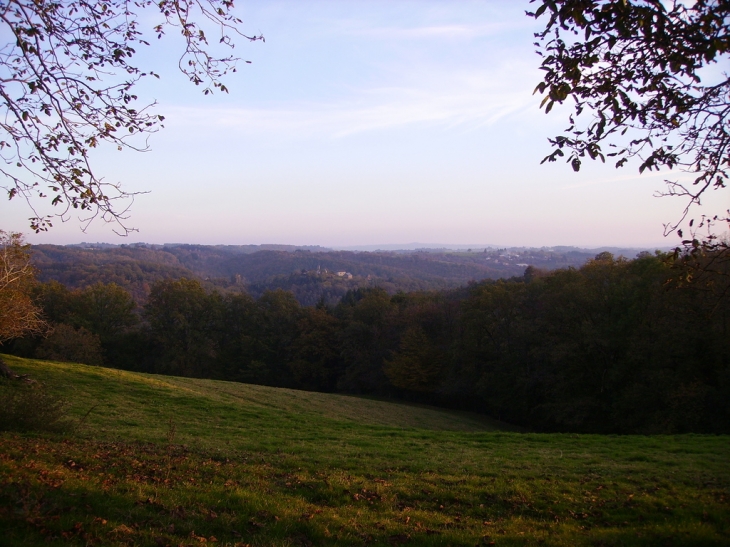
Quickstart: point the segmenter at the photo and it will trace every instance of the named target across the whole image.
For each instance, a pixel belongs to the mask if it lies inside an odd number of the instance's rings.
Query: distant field
[[[241,546],[374,545],[730,545],[730,439],[726,436],[612,436],[517,433],[505,425],[476,415],[351,397],[222,382],[149,375],[69,364],[6,358],[12,368],[44,383],[69,400],[78,428],[68,435],[0,433],[0,545],[222,545]]]

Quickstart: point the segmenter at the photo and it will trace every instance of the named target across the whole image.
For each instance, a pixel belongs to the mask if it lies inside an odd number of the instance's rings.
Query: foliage
[[[221,317],[220,298],[217,294],[208,295],[199,282],[183,278],[176,281],[164,281],[153,286],[143,314],[148,322],[153,340],[159,345],[163,353],[164,368],[180,374],[196,376],[208,376],[210,365],[217,355],[216,340]]]
[[[209,25],[218,35],[214,42],[233,47],[231,35],[240,34],[241,21],[234,15],[232,0],[142,1],[131,3],[120,0],[84,0],[72,2],[42,2],[19,0],[4,5],[0,19],[7,38],[0,56],[2,113],[0,149],[5,165],[0,171],[6,180],[9,198],[51,195],[51,204],[61,206],[63,214],[78,209],[88,214],[88,220],[98,215],[108,221],[115,221],[123,233],[130,231],[124,224],[126,206],[116,204],[117,199],[131,197],[117,184],[106,182],[93,171],[90,156],[91,150],[106,143],[119,148],[146,149],[145,137],[159,128],[165,117],[152,113],[150,104],[136,107],[135,85],[144,77],[157,75],[152,71],[140,68],[133,60],[138,47],[149,45],[150,33],[160,38],[169,29],[179,32],[184,45],[179,67],[192,83],[204,86],[205,95],[216,89],[228,91],[219,79],[234,68],[237,59],[231,56],[216,57],[205,35]],[[30,227],[37,231],[49,229],[52,218],[35,212]],[[156,20],[146,31],[141,23]],[[251,41],[264,38],[243,36]]]
[[[408,328],[403,335],[398,351],[393,358],[384,362],[384,370],[392,384],[396,387],[414,391],[430,391],[437,385],[441,375],[443,356],[439,354],[431,341],[422,329],[417,326]]]
[[[379,388],[388,384],[383,366],[384,360],[397,347],[398,331],[390,323],[397,314],[397,310],[387,292],[379,288],[353,290],[345,295],[340,303],[334,311],[335,315],[341,319],[342,330],[339,336],[341,348],[340,352],[343,361],[342,374],[337,383],[338,390],[353,393],[379,393]]]
[[[727,309],[715,309],[714,302],[695,285],[671,288],[672,278],[684,269],[684,264],[649,256],[630,261],[603,257],[578,270],[559,271],[525,285],[516,283],[478,286],[465,304],[469,313],[465,326],[468,332],[487,334],[480,339],[466,338],[461,350],[467,362],[471,362],[483,399],[494,416],[547,429],[602,432],[634,432],[728,430],[730,408],[723,402],[728,392],[728,341],[725,331]],[[702,419],[679,410],[684,405],[697,409]],[[506,300],[507,304],[500,309],[495,303]]]
[[[665,228],[672,232],[683,222],[693,204],[699,204],[705,190],[725,188],[730,164],[728,123],[730,110],[730,80],[727,73],[714,74],[709,68],[713,65],[722,71],[730,58],[730,5],[724,0],[699,0],[695,2],[647,0],[614,1],[604,0],[540,0],[532,17],[547,16],[546,29],[537,34],[545,77],[535,90],[545,94],[542,104],[548,113],[557,104],[573,98],[575,112],[569,118],[570,124],[565,133],[549,140],[555,150],[542,161],[554,161],[568,152],[567,160],[577,172],[583,158],[598,159],[615,158],[617,168],[633,157],[641,158],[639,171],[679,167],[696,175],[691,187],[676,181],[668,181],[670,195],[685,196],[688,200],[683,218]],[[589,121],[580,118],[584,111],[593,115]],[[699,227],[719,218],[703,218]]]
[[[66,342],[68,351],[95,346],[92,340],[100,340],[106,365],[131,370],[245,382],[282,387],[374,395],[473,410],[536,430],[615,433],[729,432],[730,428],[730,306],[730,263],[722,252],[694,256],[642,254],[632,261],[603,252],[581,267],[547,272],[528,267],[523,276],[507,280],[475,282],[456,290],[390,294],[378,286],[348,291],[337,306],[302,307],[290,291],[266,291],[259,298],[243,293],[221,293],[191,279],[166,280],[153,284],[139,324],[131,308],[131,299],[117,286],[95,285],[82,290],[69,290],[54,282],[37,287],[37,298],[51,321],[67,325],[67,335],[26,344],[17,341],[10,349],[20,355],[70,359],[63,351],[43,353]],[[93,334],[87,343],[77,339],[86,330]]]
[[[74,417],[94,402],[104,402],[73,438],[0,433],[0,524],[5,542],[14,545],[231,545],[383,545],[466,546],[498,544],[517,545],[725,545],[730,531],[728,444],[727,436],[616,436],[510,433],[479,424],[479,416],[360,398],[221,382],[129,373],[79,365],[45,363],[9,358],[14,368],[45,380],[72,398]],[[171,418],[177,432],[174,443],[167,441]]]
[[[55,325],[53,332],[45,339],[40,338],[16,340],[10,347],[15,354],[98,365],[105,364],[112,366],[129,365],[128,355],[131,334],[135,333],[140,320],[135,311],[136,304],[129,293],[114,283],[105,285],[98,283],[80,290],[71,290],[56,282],[35,284],[31,294],[36,305],[43,309],[43,313],[48,322]]]
[[[134,326],[139,322],[139,317],[134,313],[136,305],[130,294],[114,283],[103,284],[97,283],[83,289],[71,290],[57,282],[39,284],[34,288],[33,295],[37,303],[43,308],[45,316],[54,323],[64,323],[78,327],[83,327],[97,335],[104,341],[118,333]]]
[[[33,302],[30,296],[30,290],[35,280],[34,276],[35,271],[30,261],[29,246],[24,244],[22,235],[17,233],[8,233],[0,230],[0,344],[14,338],[27,334],[37,334],[42,332],[45,326],[40,310]]]
[[[28,383],[0,378],[0,431],[41,431],[60,432],[68,430],[71,424],[68,418],[68,405],[65,400],[41,384],[35,383]]]
[[[130,293],[138,305],[143,305],[153,284],[164,279],[197,279],[208,289],[215,288],[222,292],[239,292],[244,290],[256,298],[268,290],[282,289],[293,293],[302,305],[313,306],[324,296],[326,304],[334,306],[348,290],[378,286],[390,293],[454,288],[473,280],[504,278],[522,275],[525,261],[547,269],[581,265],[595,254],[583,249],[566,248],[557,250],[532,249],[512,252],[510,258],[500,257],[504,250],[490,250],[486,253],[428,252],[373,252],[323,251],[319,252],[256,250],[266,246],[214,246],[194,245],[81,247],[75,246],[36,245],[33,249],[33,263],[38,268],[40,281],[57,281],[72,289],[83,289],[96,283],[115,283]],[[338,270],[353,273],[352,279],[336,276]]]
[[[331,391],[335,389],[338,376],[342,374],[342,361],[339,354],[340,350],[338,342],[338,337],[341,327],[339,320],[322,307],[314,309],[310,308],[304,310],[297,326],[298,335],[294,343],[293,352],[293,357],[289,364],[289,368],[296,386],[307,390],[326,391]]]
[[[97,283],[79,292],[77,308],[75,314],[78,318],[77,323],[99,336],[100,340],[107,340],[119,332],[132,327],[138,323],[139,319],[134,312],[136,305],[132,298],[124,289],[113,283],[105,284]]]
[[[53,326],[50,334],[43,339],[35,351],[35,356],[39,358],[57,361],[73,362],[99,366],[103,364],[103,351],[99,336],[82,327],[75,328],[69,325],[61,323]]]

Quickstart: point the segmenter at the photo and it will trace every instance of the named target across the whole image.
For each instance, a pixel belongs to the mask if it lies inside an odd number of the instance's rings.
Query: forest
[[[302,305],[292,292],[280,288],[253,293],[219,289],[198,279],[169,276],[151,282],[143,304],[123,286],[113,282],[99,282],[75,289],[53,280],[36,283],[32,294],[54,330],[49,335],[14,340],[2,349],[20,356],[91,364],[143,372],[226,380],[315,391],[358,394],[475,411],[536,431],[626,433],[730,432],[730,262],[725,254],[642,254],[631,260],[604,251],[580,266],[549,271],[532,266],[510,279],[485,279],[449,289],[390,292],[377,284],[348,289],[334,306],[322,295],[314,305]]]
[[[582,265],[596,253],[583,249],[565,247],[533,249],[492,247],[459,251],[444,249],[422,249],[415,251],[387,251],[365,252],[337,251],[315,246],[263,245],[218,246],[178,244],[155,245],[145,244],[121,245],[99,244],[82,244],[69,246],[39,245],[32,248],[32,259],[40,281],[57,281],[72,289],[88,287],[96,283],[115,283],[131,293],[137,304],[144,305],[154,283],[164,279],[197,278],[206,289],[237,293],[243,290],[257,298],[268,290],[282,289],[292,293],[301,305],[312,306],[322,299],[330,306],[335,306],[349,290],[378,286],[390,293],[457,288],[472,280],[494,279],[522,275],[527,263],[546,269]],[[623,249],[610,249],[614,252],[633,256],[637,250]]]

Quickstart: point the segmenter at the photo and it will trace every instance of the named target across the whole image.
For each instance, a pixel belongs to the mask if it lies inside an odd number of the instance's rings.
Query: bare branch
[[[156,12],[163,20],[152,29],[160,38],[169,27],[178,30],[185,44],[179,67],[194,84],[203,84],[205,95],[216,89],[227,91],[220,79],[235,68],[237,57],[216,56],[209,45],[202,24],[216,25],[221,35],[217,46],[229,49],[235,45],[230,35],[237,35],[251,41],[263,40],[263,36],[244,36],[239,29],[241,21],[232,14],[234,6],[232,0],[140,0],[134,3],[125,0],[9,0],[0,7],[0,23],[13,38],[0,46],[0,98],[4,107],[0,115],[0,159],[6,166],[0,170],[9,199],[22,197],[30,203],[35,197],[49,197],[52,205],[60,209],[54,216],[64,219],[72,212],[82,212],[82,222],[87,224],[97,218],[116,224],[120,234],[125,235],[134,229],[126,226],[127,213],[135,195],[124,190],[121,185],[107,182],[95,173],[90,158],[90,151],[104,144],[139,151],[148,150],[147,137],[162,128],[164,117],[153,113],[154,102],[135,107],[138,100],[133,88],[143,78],[157,75],[151,71],[144,71],[132,63],[137,48],[150,45],[139,25],[138,16],[144,11]],[[31,228],[39,232],[52,226],[51,215],[42,216],[32,209]]]
[[[539,7],[531,16],[547,16],[545,31],[536,34],[544,77],[535,91],[545,95],[542,105],[547,112],[570,97],[576,103],[566,133],[548,140],[554,149],[543,161],[554,161],[563,157],[577,172],[584,158],[605,160],[611,157],[619,168],[634,158],[639,160],[639,171],[675,168],[696,175],[691,189],[676,180],[666,180],[668,190],[660,195],[680,196],[688,201],[679,221],[665,225],[665,232],[682,235],[681,226],[687,221],[690,229],[699,225],[706,228],[714,223],[730,223],[730,217],[703,217],[697,224],[690,213],[708,190],[725,188],[730,166],[730,79],[725,73],[718,83],[702,84],[703,68],[711,64],[726,65],[730,56],[730,3],[720,0],[698,0],[692,3],[678,1],[632,0],[621,2],[606,0],[537,0]]]

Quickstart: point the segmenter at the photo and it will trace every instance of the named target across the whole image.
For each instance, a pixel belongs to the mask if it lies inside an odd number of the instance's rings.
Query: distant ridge
[[[332,251],[334,249],[316,245],[302,245],[270,244],[228,245],[220,244],[216,245],[181,243],[168,243],[158,244],[142,242],[116,244],[100,242],[93,243],[85,242],[75,244],[59,245],[56,247],[72,247],[88,249],[138,248],[156,249],[173,248],[186,248],[190,249],[199,248],[212,248],[226,251],[236,254],[250,254],[262,251],[279,251],[292,252],[299,251],[322,252]]]
[[[306,251],[318,253],[337,251],[362,252],[423,252],[478,251],[500,249],[508,251],[521,250],[519,251],[536,250],[559,253],[570,253],[575,252],[593,254],[604,252],[609,252],[617,256],[624,256],[628,258],[634,258],[639,252],[669,251],[674,250],[674,246],[639,246],[635,247],[617,246],[584,247],[564,245],[546,246],[517,246],[486,244],[450,244],[413,242],[401,244],[386,244],[324,247],[320,245],[258,244],[234,245],[220,244],[210,245],[206,244],[172,243],[157,244],[140,242],[127,244],[116,244],[101,242],[91,243],[87,241],[75,244],[69,244],[64,246],[91,249],[136,248],[160,249],[171,248],[201,249],[206,248],[218,249],[233,254],[250,254],[262,251],[280,251],[287,252]]]
[[[178,243],[167,243],[158,247],[160,248],[169,247],[186,247],[190,248],[199,247],[210,247],[231,252],[235,254],[250,254],[262,251],[276,251],[293,252],[297,251],[324,252],[332,251],[333,249],[316,245],[303,245],[299,246],[295,245],[280,244],[238,245],[201,245]]]
[[[392,251],[396,252],[401,251],[436,250],[440,251],[478,249],[495,249],[501,247],[493,244],[444,244],[411,242],[413,243],[397,244],[356,245],[354,246],[334,246],[332,249],[346,251],[362,251],[367,252],[388,251]]]
[[[407,252],[422,251],[437,252],[460,251],[478,251],[486,249],[503,249],[508,251],[519,250],[537,250],[560,253],[578,252],[583,253],[594,253],[609,252],[617,256],[624,256],[628,258],[634,258],[639,252],[669,251],[675,248],[670,246],[648,246],[626,247],[614,246],[584,247],[560,245],[552,246],[517,246],[486,244],[442,244],[413,242],[415,243],[348,246],[333,246],[333,250],[360,252]]]
[[[129,292],[138,303],[144,303],[154,283],[167,279],[198,279],[210,290],[245,292],[254,297],[279,289],[290,292],[304,306],[316,305],[320,300],[334,306],[348,291],[376,286],[389,293],[452,289],[465,286],[476,280],[522,277],[528,265],[545,270],[581,266],[604,251],[633,260],[641,252],[653,253],[654,249],[607,247],[588,249],[566,246],[536,248],[456,245],[450,248],[424,245],[420,243],[376,247],[391,247],[387,249],[364,251],[331,250],[321,246],[302,246],[277,244],[247,245],[146,244],[142,243],[115,245],[100,243],[83,243],[69,246],[37,245],[32,248],[33,260],[40,282],[57,281],[71,288],[82,288],[98,283],[115,283]]]

